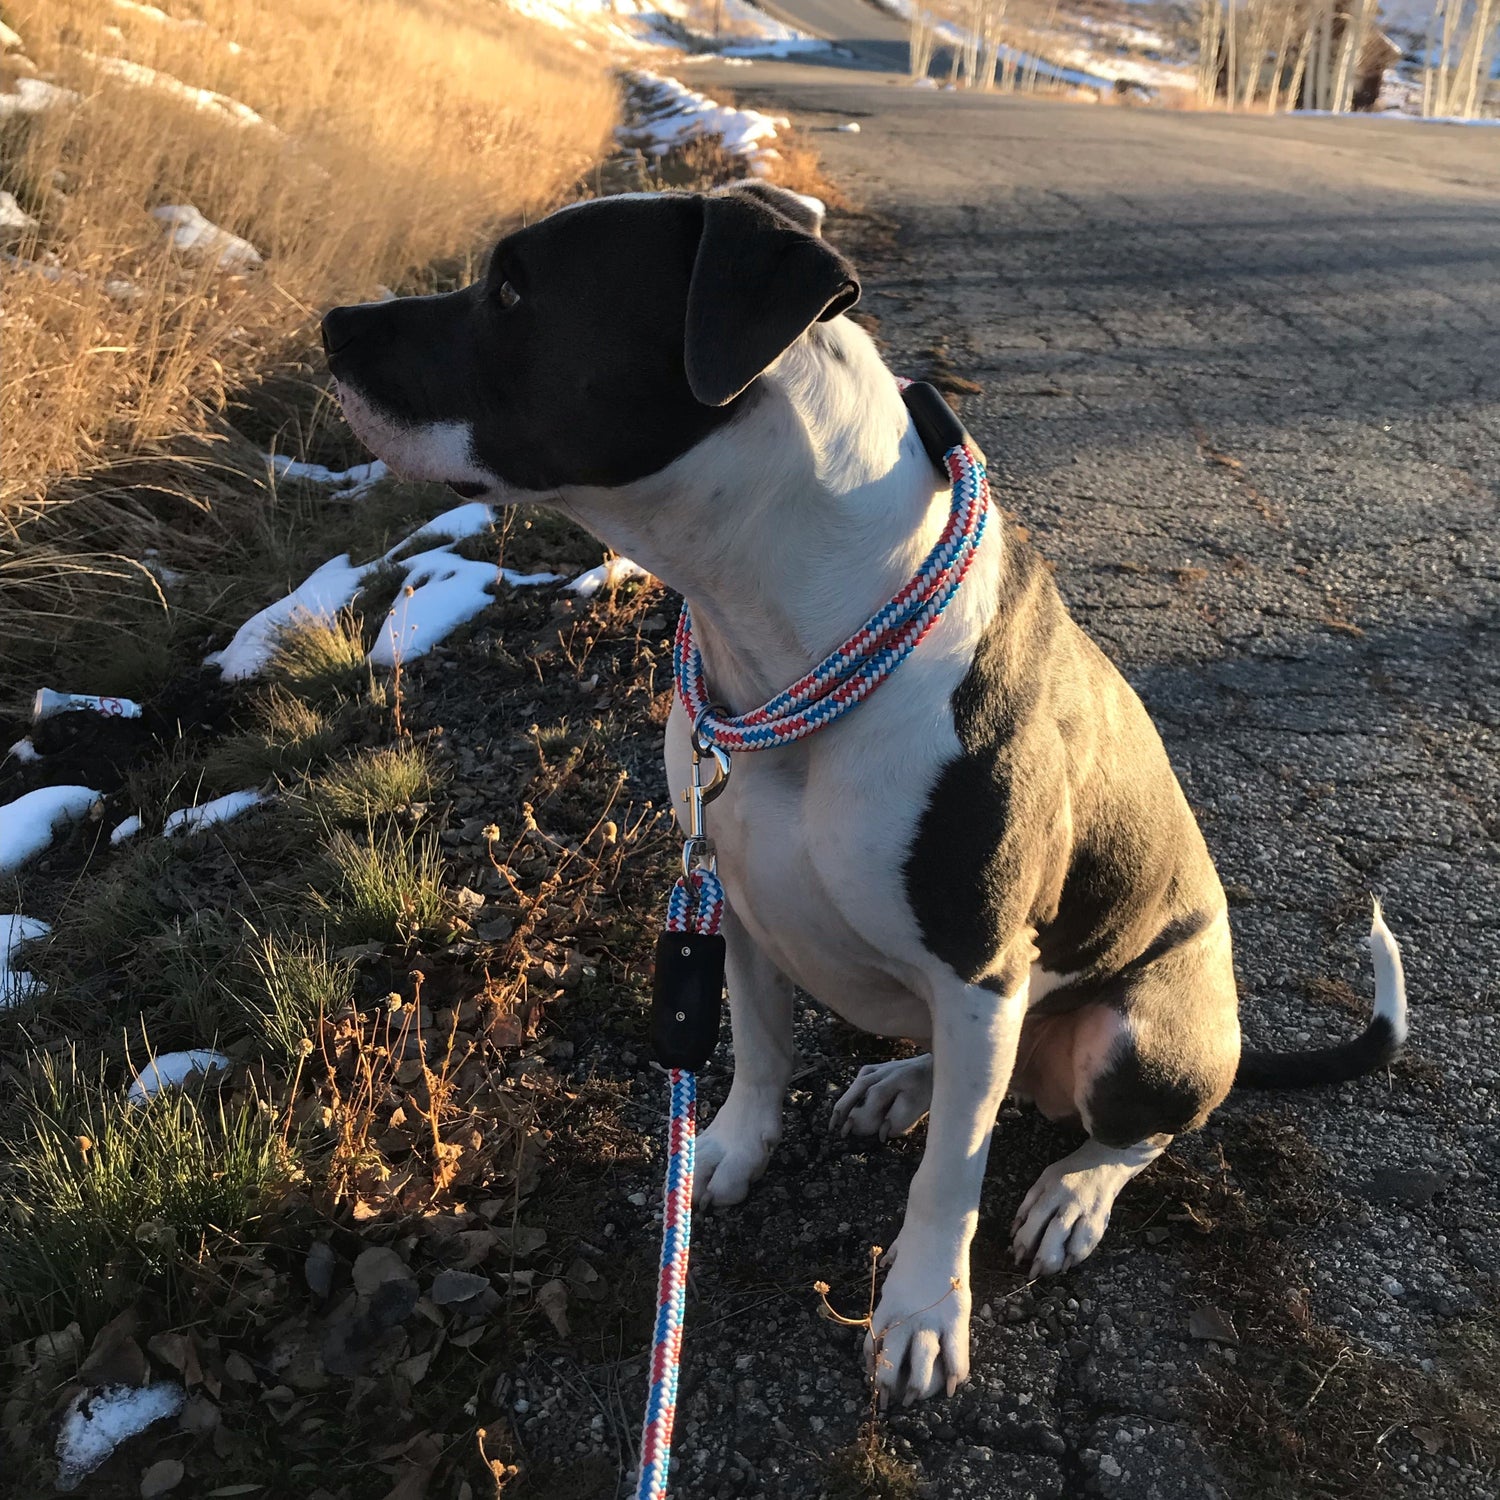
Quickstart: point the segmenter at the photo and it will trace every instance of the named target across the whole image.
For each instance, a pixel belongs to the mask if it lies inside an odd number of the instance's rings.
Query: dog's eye
[[[504,308],[512,308],[520,302],[521,298],[510,282],[506,281],[501,284],[498,294],[498,299]]]

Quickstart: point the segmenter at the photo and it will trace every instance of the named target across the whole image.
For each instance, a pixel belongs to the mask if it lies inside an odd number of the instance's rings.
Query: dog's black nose
[[[340,306],[330,310],[321,321],[321,335],[325,354],[331,358],[348,347],[357,335],[357,318],[359,311],[358,307]]]

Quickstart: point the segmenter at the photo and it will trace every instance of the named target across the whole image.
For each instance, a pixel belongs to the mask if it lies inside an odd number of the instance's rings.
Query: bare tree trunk
[[[1236,107],[1238,91],[1238,48],[1237,44],[1238,18],[1235,0],[1227,0],[1227,10],[1225,26],[1226,38],[1225,69],[1225,92],[1227,109],[1232,112]]]
[[[1288,91],[1289,106],[1294,109],[1299,107],[1299,95],[1306,77],[1309,59],[1315,42],[1316,19],[1314,16],[1302,38]]]
[[[1353,88],[1352,76],[1357,58],[1363,48],[1367,0],[1355,0],[1352,12],[1346,14],[1344,30],[1339,53],[1330,107],[1334,113],[1341,114],[1349,111]]]
[[[1199,23],[1199,48],[1197,78],[1197,97],[1200,105],[1211,105],[1215,99],[1219,59],[1219,45],[1221,33],[1221,14],[1219,0],[1201,0]]]
[[[909,18],[909,70],[912,78],[924,78],[928,75],[933,51],[934,34],[923,12],[914,9]]]
[[[1275,0],[1249,0],[1247,15],[1249,33],[1243,52],[1244,85],[1242,93],[1243,108],[1250,109],[1261,86]]]
[[[1465,118],[1477,117],[1488,80],[1488,70],[1481,71],[1489,56],[1493,10],[1493,0],[1478,0],[1478,9],[1472,22],[1465,49],[1464,61],[1460,69],[1464,89],[1460,111]]]
[[[1283,23],[1270,80],[1267,112],[1272,115],[1276,112],[1286,58],[1291,39],[1291,31],[1294,13],[1292,4],[1288,0],[1283,11]]]
[[[1318,43],[1316,56],[1315,101],[1312,107],[1325,110],[1330,107],[1332,88],[1332,37],[1333,5],[1332,0],[1323,0],[1320,11],[1318,30]]]
[[[1452,96],[1454,84],[1454,69],[1451,56],[1463,8],[1463,0],[1444,0],[1442,38],[1436,77],[1436,96],[1432,113],[1444,117],[1452,115]]]
[[[1440,12],[1442,0],[1434,0],[1433,10],[1428,22],[1423,51],[1421,113],[1425,118],[1434,115],[1435,91],[1435,72],[1433,60],[1438,16]]]

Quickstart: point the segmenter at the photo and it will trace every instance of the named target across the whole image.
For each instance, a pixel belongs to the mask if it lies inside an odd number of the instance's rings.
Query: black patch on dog
[[[455,293],[336,308],[323,319],[324,341],[334,375],[399,424],[469,423],[473,462],[514,487],[543,492],[565,485],[620,486],[661,470],[735,415],[757,376],[816,320],[833,317],[858,300],[858,283],[844,258],[760,193],[733,188],[712,195],[674,194],[600,200],[557,213],[498,242],[484,281]]]
[[[1122,1149],[1160,1134],[1176,1135],[1197,1125],[1223,1094],[1204,1087],[1200,1080],[1138,1051],[1132,1046],[1119,1053],[1093,1082],[1086,1104],[1092,1138],[1104,1145]]]
[[[952,701],[955,729],[964,752],[945,767],[932,790],[904,869],[907,893],[927,947],[966,981],[1012,990],[1032,962],[1031,931],[1040,962],[1053,973],[1077,975],[1073,983],[1038,1002],[1038,1011],[1067,1009],[1110,990],[1127,1009],[1135,975],[1199,934],[1222,904],[1217,877],[1158,737],[1142,705],[1108,660],[1070,619],[1045,564],[1012,530],[1006,533],[996,612]]]

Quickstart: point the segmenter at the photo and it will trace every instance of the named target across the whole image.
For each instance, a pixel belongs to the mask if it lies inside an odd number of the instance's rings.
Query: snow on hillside
[[[722,52],[736,57],[785,56],[797,51],[826,49],[830,45],[777,21],[746,0],[721,0],[714,11],[699,0],[508,0],[513,11],[571,35],[576,46],[602,45],[606,48],[638,52],[652,48],[669,48],[697,53]],[[721,33],[713,34],[716,20]]]
[[[774,146],[778,131],[791,125],[786,117],[766,115],[756,110],[723,105],[674,79],[643,71],[630,74],[630,81],[642,106],[634,119],[617,128],[617,137],[624,145],[636,147],[648,156],[659,156],[674,147],[702,137],[717,137],[727,153],[742,158],[752,173],[766,176],[777,156]]]

